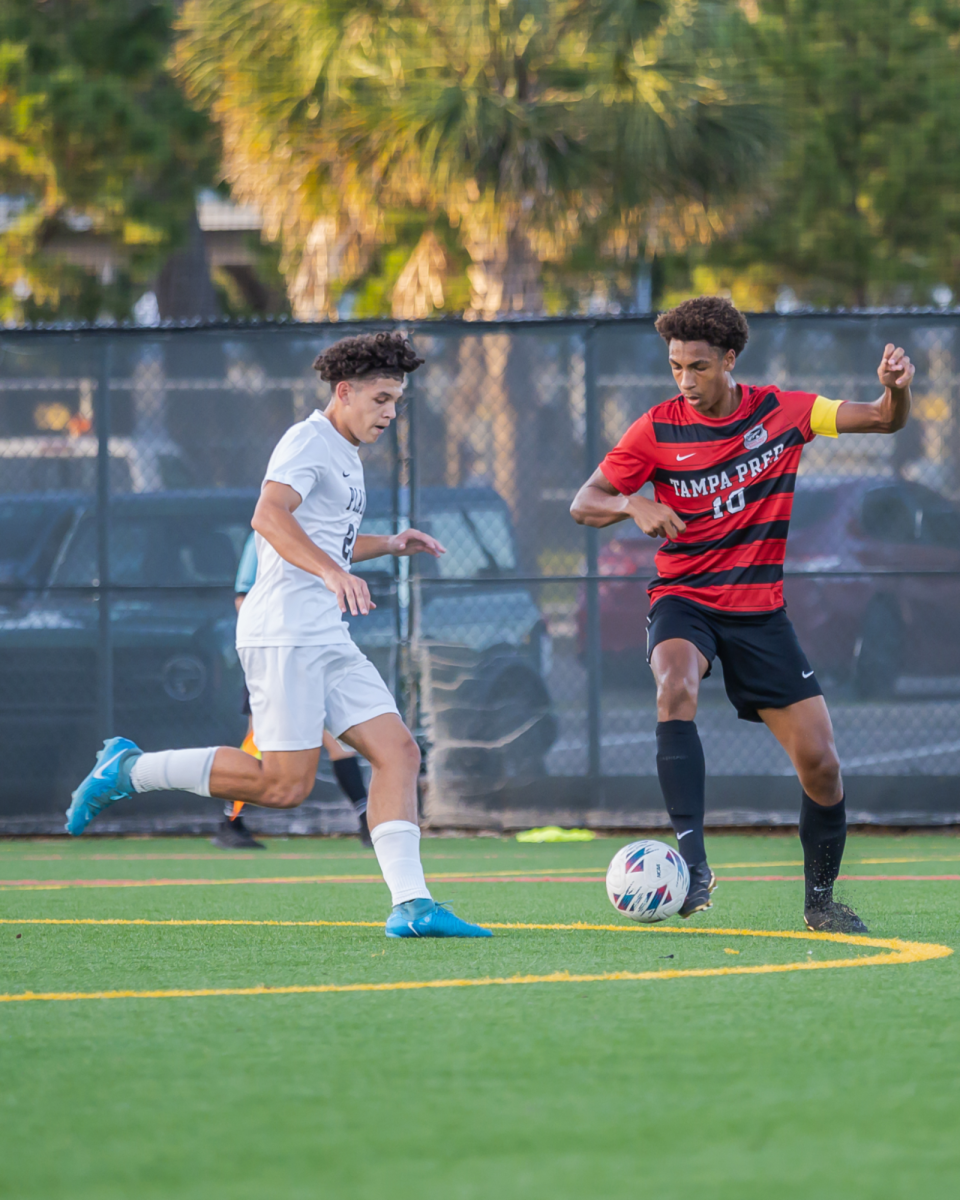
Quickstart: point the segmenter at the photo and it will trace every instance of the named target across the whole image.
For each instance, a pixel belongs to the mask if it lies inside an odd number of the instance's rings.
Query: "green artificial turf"
[[[755,975],[346,993],[0,1003],[0,1194],[9,1200],[258,1199],[463,1200],[582,1200],[620,1192],[795,1200],[954,1194],[960,1174],[960,1139],[957,1135],[960,955],[915,964]],[[800,875],[796,838],[725,836],[708,843],[722,883],[713,910],[687,922],[640,930],[613,913],[602,888],[602,871],[620,840],[564,845],[521,845],[507,839],[425,839],[427,875],[508,872],[596,877],[596,882],[435,882],[432,890],[465,917],[481,921],[616,924],[629,932],[503,929],[490,941],[386,941],[380,927],[75,925],[0,924],[0,993],[202,989],[722,968],[869,956],[879,950],[796,940],[694,935],[675,928],[801,929],[802,884],[794,880],[751,881],[757,875]],[[54,888],[56,881],[254,879],[377,874],[374,857],[349,840],[274,840],[266,853],[230,855],[199,839],[113,840],[0,842],[0,917],[381,922],[389,904],[379,882],[305,882]],[[959,882],[883,879],[841,885],[876,935],[957,946]],[[852,836],[844,871],[854,875],[960,875],[960,837],[917,834],[900,838]]]

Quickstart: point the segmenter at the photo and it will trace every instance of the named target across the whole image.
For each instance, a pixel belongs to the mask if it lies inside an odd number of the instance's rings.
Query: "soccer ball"
[[[610,862],[606,877],[606,889],[611,902],[617,911],[637,921],[653,923],[676,914],[682,906],[689,888],[690,880],[687,864],[676,850],[659,841],[647,839],[633,842],[621,848]]]

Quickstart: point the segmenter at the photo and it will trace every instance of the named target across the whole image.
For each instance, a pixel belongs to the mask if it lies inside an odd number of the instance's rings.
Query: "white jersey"
[[[356,447],[340,435],[324,415],[318,411],[286,432],[271,455],[264,480],[286,484],[300,494],[302,502],[293,515],[310,539],[340,566],[349,571],[366,500],[362,465]],[[236,643],[238,648],[321,645],[349,641],[349,633],[335,596],[318,577],[286,562],[267,541],[256,534],[258,562],[256,579],[239,612]]]

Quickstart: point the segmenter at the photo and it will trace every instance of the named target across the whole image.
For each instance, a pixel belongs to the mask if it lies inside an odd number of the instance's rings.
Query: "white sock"
[[[137,793],[158,790],[183,790],[210,797],[209,783],[214,758],[218,747],[172,750],[142,754],[135,762],[130,772],[131,783]]]
[[[416,824],[401,820],[382,822],[371,830],[371,839],[385,881],[390,890],[393,904],[397,905],[418,898],[432,898],[426,884],[419,854],[420,830]]]

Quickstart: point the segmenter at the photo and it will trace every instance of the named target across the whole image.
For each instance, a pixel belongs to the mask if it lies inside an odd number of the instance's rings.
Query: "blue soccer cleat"
[[[116,737],[105,741],[103,749],[98,753],[95,766],[72,794],[72,803],[66,814],[66,831],[75,837],[81,835],[94,817],[117,801],[133,795],[135,791],[130,782],[130,768],[143,751],[127,738]]]
[[[485,938],[494,936],[490,930],[461,920],[446,905],[427,898],[413,900],[394,906],[387,920],[385,931],[387,937],[398,938],[437,937]]]

